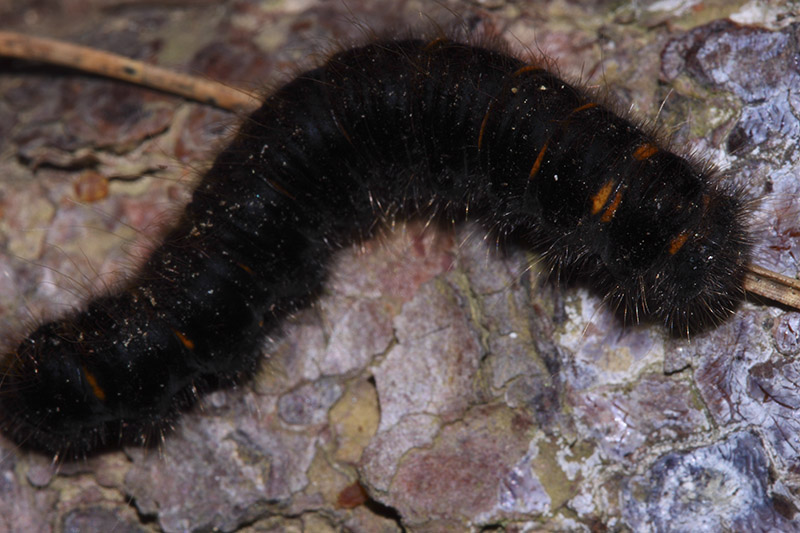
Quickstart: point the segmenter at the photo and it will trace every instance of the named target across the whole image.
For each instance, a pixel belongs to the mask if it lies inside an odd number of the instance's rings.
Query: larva
[[[203,177],[180,221],[140,271],[118,293],[93,301],[86,311],[39,327],[7,358],[0,398],[5,430],[25,444],[56,453],[69,445],[85,451],[116,442],[138,439],[168,425],[196,391],[251,375],[259,357],[258,344],[284,316],[306,305],[322,286],[331,253],[371,234],[381,208],[402,216],[462,220],[466,214],[506,241],[512,234],[545,254],[557,270],[580,271],[629,314],[653,316],[680,330],[725,318],[741,296],[744,268],[750,261],[744,200],[718,182],[712,172],[664,149],[657,139],[543,68],[488,49],[442,39],[379,42],[336,54],[321,67],[302,74],[267,98]]]

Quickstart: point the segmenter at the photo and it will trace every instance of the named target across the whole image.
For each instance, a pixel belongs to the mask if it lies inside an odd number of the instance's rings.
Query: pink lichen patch
[[[384,501],[400,511],[412,525],[439,520],[455,524],[469,523],[497,505],[501,487],[514,464],[526,453],[533,426],[531,419],[522,420],[507,408],[486,406],[472,411],[461,420],[444,428],[432,448],[411,450],[399,463],[390,490],[390,495]]]

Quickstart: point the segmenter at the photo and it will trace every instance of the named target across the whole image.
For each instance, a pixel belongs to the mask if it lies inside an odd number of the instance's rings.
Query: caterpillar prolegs
[[[579,274],[631,318],[651,317],[680,332],[713,324],[730,314],[741,296],[744,270],[750,260],[746,202],[739,191],[722,183],[711,168],[670,152],[657,137],[613,112],[593,94],[566,83],[546,69],[495,50],[441,39],[427,40],[381,41],[342,52],[278,89],[252,114],[201,180],[184,214],[145,264],[118,292],[92,301],[86,310],[39,327],[5,359],[0,395],[3,429],[20,443],[53,453],[67,448],[84,453],[103,446],[138,440],[172,423],[180,409],[194,400],[195,392],[234,382],[253,373],[260,357],[259,343],[286,315],[308,304],[320,290],[333,252],[372,235],[378,219],[385,216],[478,222],[501,241],[513,240],[539,252],[557,270]]]

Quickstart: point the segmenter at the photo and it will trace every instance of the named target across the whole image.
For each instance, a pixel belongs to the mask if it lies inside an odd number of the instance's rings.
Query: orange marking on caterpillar
[[[194,350],[195,346],[194,342],[182,333],[174,329],[172,331],[179,340],[186,348],[190,350]]]
[[[347,131],[342,125],[337,122],[340,131],[350,145],[353,145],[352,139]]]
[[[443,43],[450,41],[445,37],[438,37],[425,44],[422,51],[428,52],[432,49]]]
[[[572,114],[578,113],[585,110],[593,108],[598,106],[598,104],[593,102],[589,102],[589,103],[584,104],[574,109],[569,113]]]
[[[543,161],[544,156],[549,144],[549,138],[544,144],[541,149],[533,165],[529,174],[529,179],[533,179],[538,172],[540,168]]]
[[[480,150],[482,146],[482,142],[484,135],[489,116],[492,110],[492,105],[491,102],[482,120],[479,132],[478,145],[478,149]]]
[[[294,196],[279,184],[273,180],[267,178],[268,184],[274,189],[281,194],[295,201],[298,199]]]
[[[637,148],[633,153],[634,159],[641,161],[649,158],[659,151],[658,147],[650,143],[645,143]]]
[[[611,203],[608,207],[603,213],[601,217],[601,222],[605,223],[610,222],[613,218],[621,202],[622,198],[622,190],[618,190]]]
[[[592,203],[591,214],[594,215],[598,214],[608,200],[614,185],[614,180],[608,180],[600,189],[600,190],[591,197]]]
[[[106,400],[106,395],[105,391],[101,388],[95,376],[87,369],[85,365],[81,366],[82,373],[90,387],[91,390],[95,397],[102,402]]]
[[[354,145],[351,138],[348,132],[341,123],[337,116],[335,112],[331,112],[331,115],[336,125],[340,132],[351,146],[355,146]]]
[[[682,247],[687,241],[689,237],[689,232],[683,231],[680,233],[670,241],[668,248],[668,253],[671,255],[675,255]]]
[[[540,71],[542,70],[539,66],[531,64],[532,65],[527,65],[520,68],[513,73],[512,72],[512,77],[517,77],[528,72]]]

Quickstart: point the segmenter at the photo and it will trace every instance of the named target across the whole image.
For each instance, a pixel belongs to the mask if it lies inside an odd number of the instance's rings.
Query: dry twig
[[[800,280],[790,278],[754,264],[751,264],[744,280],[744,289],[750,293],[755,294],[795,309],[800,310]]]
[[[240,89],[233,88],[223,84],[179,73],[114,54],[82,46],[55,40],[28,36],[12,32],[0,31],[0,56],[10,57],[59,65],[116,79],[155,89],[232,111],[245,111],[252,110],[260,104],[257,99]]]

